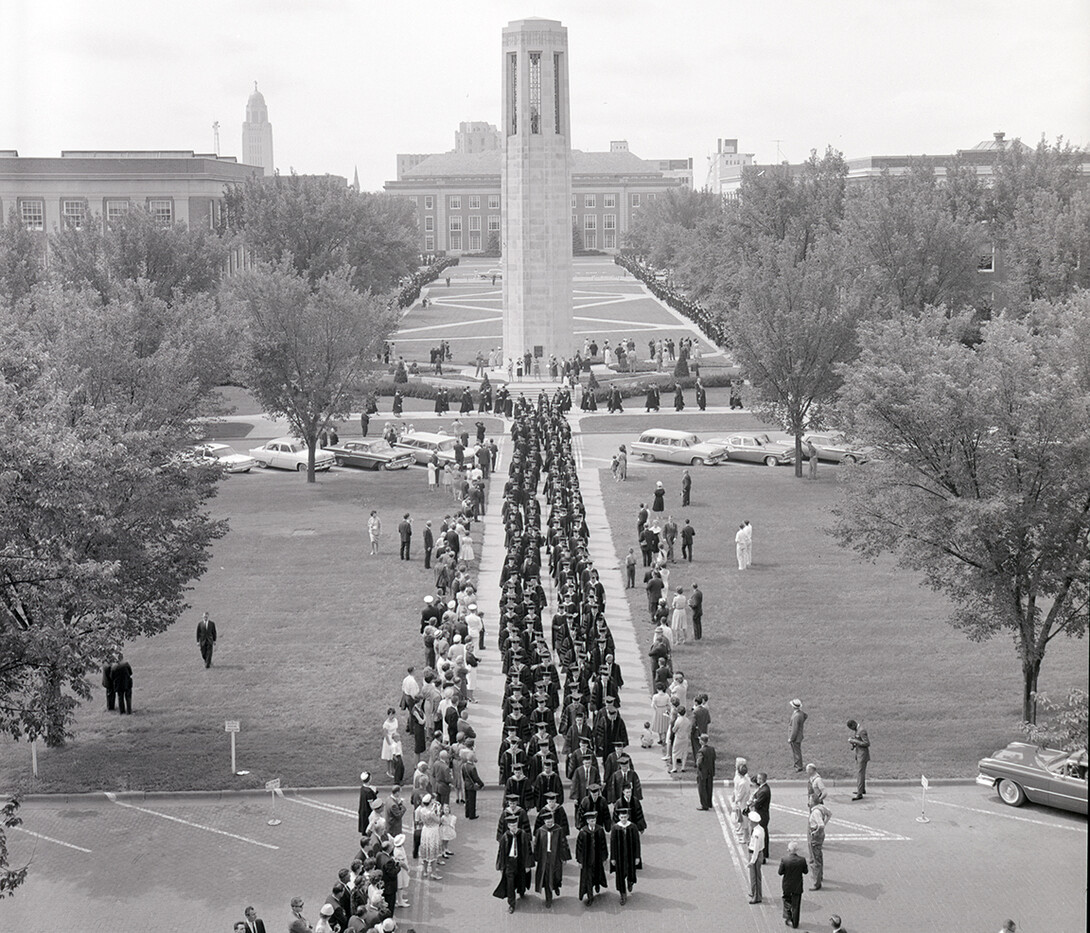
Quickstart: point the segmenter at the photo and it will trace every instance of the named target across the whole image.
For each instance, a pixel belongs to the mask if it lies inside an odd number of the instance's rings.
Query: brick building
[[[242,183],[252,175],[262,175],[262,168],[237,162],[235,158],[183,151],[63,151],[60,157],[20,157],[15,150],[0,151],[0,210],[5,220],[15,216],[31,231],[51,232],[68,225],[101,224],[137,206],[146,209],[164,224],[185,223],[191,227],[214,228],[220,217],[225,186]]]
[[[383,185],[387,193],[415,199],[422,253],[450,253],[477,252],[487,248],[491,232],[499,236],[502,229],[501,198],[502,150],[498,148],[473,151],[454,151],[430,155],[398,155],[398,178]],[[572,151],[572,218],[582,232],[585,248],[617,252],[636,211],[643,205],[671,188],[692,186],[691,160],[663,160],[672,166],[663,170],[659,161],[644,160],[629,151],[625,141],[616,141],[609,152]],[[487,124],[462,124],[463,129],[469,127],[495,129]],[[684,161],[687,168],[673,167]]]

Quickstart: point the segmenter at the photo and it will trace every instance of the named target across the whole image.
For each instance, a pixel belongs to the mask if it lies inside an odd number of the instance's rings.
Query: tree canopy
[[[357,398],[382,342],[396,323],[396,311],[387,300],[353,289],[350,269],[342,267],[323,275],[312,288],[307,278],[297,273],[286,259],[276,266],[260,266],[231,282],[231,292],[247,328],[247,357],[244,364],[247,382],[267,411],[286,417],[296,435],[307,442],[309,450],[308,482],[314,482],[314,455],[319,433],[332,418],[346,416],[353,398]]]
[[[178,457],[177,434],[173,427],[129,426],[113,405],[95,406],[84,394],[66,387],[50,354],[7,313],[0,318],[0,450],[0,728],[14,736],[41,737],[51,746],[64,743],[78,702],[91,696],[87,674],[117,657],[124,641],[164,631],[183,612],[186,587],[205,570],[210,543],[224,533],[225,525],[208,517],[203,507],[216,490],[217,470],[190,465]]]
[[[852,436],[881,450],[881,459],[851,473],[835,533],[842,543],[870,557],[893,552],[904,566],[923,573],[927,585],[948,595],[954,607],[950,622],[976,641],[1004,632],[1012,634],[1023,672],[1023,716],[1035,720],[1033,698],[1047,645],[1059,635],[1082,637],[1086,630],[1090,568],[1090,292],[1063,303],[1036,303],[1022,319],[998,319],[984,325],[979,343],[969,347],[961,338],[966,321],[935,311],[866,324],[860,329],[860,357],[847,367],[839,405]]]
[[[277,265],[286,260],[314,286],[325,276],[347,266],[350,270],[349,282],[359,292],[386,293],[395,287],[400,279],[414,271],[419,259],[417,228],[412,200],[391,195],[357,192],[333,176],[301,176],[295,174],[267,179],[250,178],[245,184],[226,191],[227,230],[240,236],[258,260]]]
[[[68,287],[93,289],[103,303],[119,297],[137,281],[142,282],[142,293],[166,304],[215,289],[222,276],[227,252],[222,240],[211,231],[188,227],[182,223],[163,225],[146,210],[135,207],[103,226],[99,217],[93,217],[79,228],[68,226],[50,235],[50,265],[53,278]]]

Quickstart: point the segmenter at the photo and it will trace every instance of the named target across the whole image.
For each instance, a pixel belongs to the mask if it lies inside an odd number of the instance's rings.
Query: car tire
[[[779,465],[779,459],[774,456],[767,456],[764,460],[764,465],[771,467],[775,467]]]
[[[856,456],[848,454],[850,455],[846,455],[842,458],[842,462],[850,464],[857,463]]]
[[[301,464],[297,464],[297,472],[304,473],[307,471],[307,464],[303,463],[299,463]]]
[[[344,462],[343,459],[339,457],[335,457],[335,462],[337,466],[344,466]]]
[[[1013,781],[1008,779],[1001,779],[998,784],[997,790],[1002,801],[1006,804],[1013,807],[1021,807],[1026,801],[1026,796],[1024,791],[1020,785]]]
[[[268,463],[265,461],[257,460],[256,462],[259,467],[263,469],[268,468]]]
[[[699,467],[705,464],[704,458],[693,458],[690,465],[693,467]]]

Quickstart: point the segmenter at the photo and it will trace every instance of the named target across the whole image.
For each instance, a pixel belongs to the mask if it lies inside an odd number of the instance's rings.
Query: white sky
[[[973,145],[1000,130],[1029,142],[1061,135],[1081,145],[1090,144],[1090,4],[1085,0],[691,0],[676,3],[645,0],[469,0],[459,3],[431,0],[0,0],[0,145],[25,155],[57,156],[62,149],[185,149],[212,151],[212,121],[221,122],[221,154],[240,156],[245,102],[256,79],[269,106],[278,169],[350,176],[357,165],[363,189],[376,189],[395,176],[395,153],[446,151],[460,121],[499,122],[500,30],[511,20],[535,16],[561,20],[569,31],[573,147],[606,150],[611,139],[627,139],[633,152],[644,158],[693,158],[699,187],[718,136],[734,138],[760,161],[804,159],[810,149],[832,144],[847,155],[943,153]]]

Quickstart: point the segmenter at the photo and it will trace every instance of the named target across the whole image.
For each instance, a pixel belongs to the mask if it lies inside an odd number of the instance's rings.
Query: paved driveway
[[[269,798],[244,795],[204,795],[110,799],[100,796],[34,801],[24,806],[25,829],[11,834],[13,861],[32,859],[30,878],[14,899],[0,902],[0,929],[29,933],[54,931],[59,917],[67,918],[66,928],[84,931],[229,931],[247,903],[254,904],[272,932],[286,927],[290,896],[301,895],[312,923],[338,868],[349,864],[355,839],[355,793],[344,791],[295,794],[276,802],[277,827],[266,824],[272,813]],[[1023,931],[1084,931],[1087,819],[1032,806],[1013,811],[976,785],[933,787],[923,825],[918,788],[875,785],[872,799],[850,804],[845,791],[833,793],[824,890],[804,895],[801,929],[828,930],[828,915],[837,911],[850,931],[976,931],[992,933],[1010,916]],[[742,853],[727,824],[722,790],[714,812],[698,812],[692,783],[649,785],[644,804],[650,826],[644,837],[645,868],[626,908],[611,892],[587,909],[576,901],[571,870],[561,899],[551,912],[532,894],[511,919],[493,897],[497,793],[483,794],[480,821],[460,821],[454,856],[442,882],[413,881],[400,929],[428,933],[493,930],[555,930],[557,919],[580,920],[580,929],[609,931],[724,930],[759,933],[782,927],[775,864],[789,840],[804,835],[804,784],[773,785],[772,862],[765,869],[766,902],[748,906]]]

